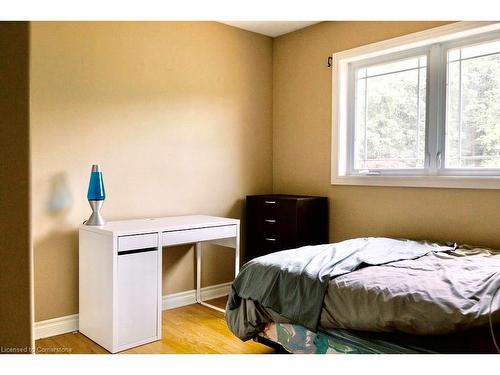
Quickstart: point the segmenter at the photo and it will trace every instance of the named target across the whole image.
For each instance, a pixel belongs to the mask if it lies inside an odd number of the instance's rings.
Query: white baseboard
[[[75,314],[47,320],[35,322],[34,327],[34,334],[35,340],[48,337],[75,331],[78,331],[78,314]],[[162,301],[162,310],[172,309],[196,303],[196,290],[191,290],[172,294],[164,295]],[[222,297],[228,295],[231,286],[231,282],[205,287],[201,289],[201,295],[203,300],[207,300]]]
[[[196,303],[196,290],[190,290],[188,291],[182,292],[166,295],[163,296],[162,307],[163,310],[171,309],[188,305]],[[208,300],[221,297],[228,295],[231,286],[231,282],[227,282],[229,283],[220,284],[207,287],[201,289],[201,294],[202,300]]]
[[[78,314],[73,314],[75,315],[70,315],[47,320],[43,321],[35,322],[34,327],[34,332],[35,340],[38,339],[53,336],[64,333],[71,332],[78,330]]]

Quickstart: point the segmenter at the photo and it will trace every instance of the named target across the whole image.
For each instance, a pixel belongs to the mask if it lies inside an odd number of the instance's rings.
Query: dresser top
[[[251,195],[247,196],[247,198],[251,197],[267,199],[283,199],[295,200],[316,199],[327,199],[327,197],[317,196],[298,195],[284,194],[264,194],[260,195]]]
[[[240,220],[229,218],[201,215],[188,215],[184,216],[176,216],[156,218],[150,218],[115,221],[111,221],[102,226],[89,226],[82,224],[79,226],[80,230],[90,231],[108,235],[126,235],[153,232],[159,232],[185,230],[190,229],[238,224]]]

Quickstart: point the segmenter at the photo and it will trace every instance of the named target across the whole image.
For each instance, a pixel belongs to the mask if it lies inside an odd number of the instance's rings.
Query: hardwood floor
[[[197,304],[169,310],[163,311],[162,340],[136,347],[120,353],[125,354],[239,354],[274,353],[274,350],[263,345],[252,341],[243,342],[233,335],[228,329],[222,313]],[[36,354],[49,354],[53,353],[62,354],[109,354],[106,350],[94,342],[78,332],[74,332],[42,339],[36,341]],[[208,302],[224,309],[227,297],[223,297]]]

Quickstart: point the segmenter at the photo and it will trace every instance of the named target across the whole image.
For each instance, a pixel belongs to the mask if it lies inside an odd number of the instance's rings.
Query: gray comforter
[[[385,305],[384,301],[391,292],[375,294],[371,301],[382,302],[373,307],[370,302],[345,308],[341,306],[349,301],[349,287],[344,288],[342,297],[335,295],[329,285],[332,281],[340,280],[339,285],[343,285],[340,279],[367,269],[364,273],[370,274],[369,269],[376,268],[367,266],[377,266],[398,261],[410,261],[421,257],[429,253],[435,253],[454,250],[455,246],[441,245],[434,243],[378,238],[360,238],[327,245],[311,246],[275,253],[255,259],[244,265],[240,273],[232,285],[226,309],[226,320],[233,333],[244,340],[251,338],[263,330],[268,322],[290,322],[301,325],[316,332],[319,321],[332,327],[356,328],[350,323],[351,311],[362,309],[367,314],[376,315],[379,305]],[[322,314],[325,300],[344,312],[346,320],[339,319],[335,307]],[[360,280],[358,302],[362,299],[364,284]],[[395,278],[393,282],[405,284],[405,280]],[[445,298],[449,296],[460,297],[453,292],[445,294]],[[363,323],[373,321],[368,316]],[[386,290],[379,286],[372,290]],[[438,290],[435,294],[439,299],[441,295]],[[410,292],[406,298],[414,298]]]

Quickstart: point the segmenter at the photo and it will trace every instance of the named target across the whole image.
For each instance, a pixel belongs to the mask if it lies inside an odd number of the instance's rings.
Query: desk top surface
[[[174,231],[219,226],[239,224],[239,220],[230,218],[201,215],[187,215],[185,216],[177,216],[154,218],[135,219],[131,220],[111,221],[102,226],[89,226],[82,224],[79,226],[80,230],[90,231],[110,235],[123,235],[155,232]]]

